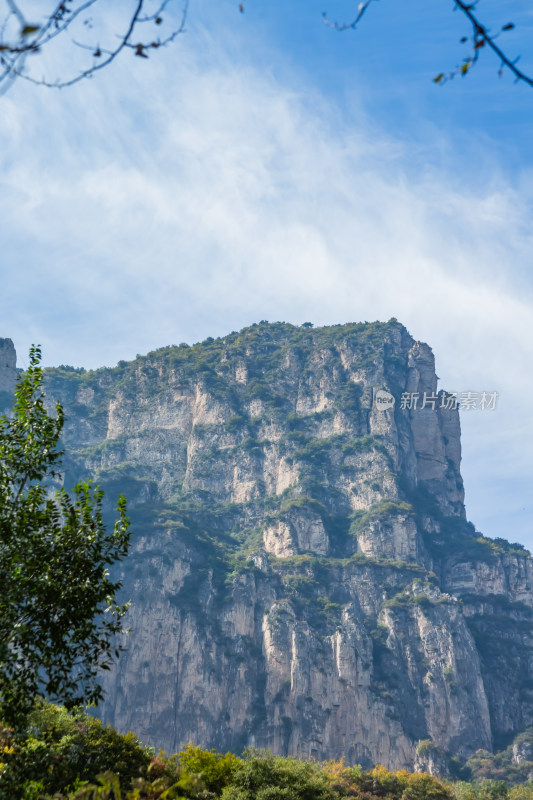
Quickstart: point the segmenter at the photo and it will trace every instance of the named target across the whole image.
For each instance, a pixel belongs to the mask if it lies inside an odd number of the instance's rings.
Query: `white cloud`
[[[525,173],[512,185],[498,171],[475,179],[466,164],[463,183],[443,156],[450,142],[402,143],[355,111],[350,118],[298,81],[282,83],[248,63],[232,63],[206,39],[191,43],[202,50],[201,63],[191,47],[149,69],[123,62],[102,79],[59,95],[19,85],[3,98],[0,131],[1,190],[0,201],[4,336],[13,337],[22,355],[32,340],[43,343],[47,363],[109,364],[162,345],[220,335],[259,319],[312,320],[317,324],[397,316],[415,336],[431,343],[444,386],[461,390],[498,389],[501,408],[490,418],[465,419],[467,496],[471,518],[491,533],[527,540],[526,513],[514,519],[517,535],[500,530],[517,501],[511,486],[522,486],[525,499],[533,461],[532,381],[528,366],[533,362],[531,259],[531,173]],[[454,169],[461,157],[460,144],[453,154]],[[490,511],[483,484],[490,484]]]

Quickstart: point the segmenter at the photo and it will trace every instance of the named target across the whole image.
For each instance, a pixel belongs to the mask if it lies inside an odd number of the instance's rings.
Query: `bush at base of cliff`
[[[190,744],[174,756],[160,752],[156,758],[150,748],[144,748],[133,734],[122,735],[81,711],[73,712],[42,702],[32,716],[27,738],[24,742],[13,740],[8,729],[0,729],[0,800],[533,800],[533,783],[511,786],[502,781],[488,780],[448,783],[426,773],[412,773],[404,770],[393,772],[380,765],[365,771],[359,766],[347,767],[342,761],[320,763],[273,755],[269,752],[248,749],[241,758],[231,753],[222,754]]]
[[[207,751],[193,744],[189,744],[177,755],[178,767],[177,778],[180,774],[182,779],[200,775],[207,791],[218,795],[231,783],[236,772],[241,768],[243,761],[235,755],[229,752],[223,755],[213,750]],[[165,774],[169,778],[171,770],[172,758],[167,761],[165,768]]]
[[[317,763],[301,761],[287,757],[275,756],[268,752],[251,750],[245,752],[245,758],[233,774],[231,784],[222,791],[222,800],[334,800],[335,794],[328,784],[327,776]]]
[[[425,773],[412,773],[404,770],[393,772],[380,765],[364,772],[360,767],[346,767],[342,762],[328,762],[325,766],[326,773],[337,797],[358,798],[369,800],[376,798],[386,798],[390,800],[453,800],[453,794],[450,787],[437,778]]]
[[[123,735],[82,711],[67,711],[63,708],[44,702],[39,702],[30,716],[25,738],[13,738],[9,730],[5,728],[1,732],[2,766],[0,770],[0,800],[18,800],[22,795],[24,784],[28,800],[31,796],[31,782],[40,787],[41,793],[52,793],[79,786],[80,781],[94,781],[98,774],[111,770],[118,778],[123,788],[129,787],[133,779],[146,772],[151,759],[150,753],[131,732]],[[35,797],[40,796],[35,788]]]

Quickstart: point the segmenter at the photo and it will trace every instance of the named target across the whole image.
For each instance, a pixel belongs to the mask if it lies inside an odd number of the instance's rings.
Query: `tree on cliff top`
[[[111,14],[109,10],[102,10],[102,0],[54,0],[48,12],[29,15],[29,0],[0,0],[0,93],[7,90],[14,79],[19,77],[41,85],[60,88],[71,85],[92,75],[108,65],[123,52],[129,52],[138,57],[145,58],[174,41],[185,29],[189,0],[132,0],[130,6],[123,4]],[[457,74],[465,76],[478,61],[482,53],[491,50],[500,63],[499,74],[506,70],[512,73],[515,79],[533,87],[533,79],[517,67],[518,59],[508,55],[500,44],[500,36],[513,29],[515,24],[505,19],[497,31],[491,30],[482,20],[477,12],[477,3],[466,0],[453,0],[453,9],[461,12],[468,19],[468,32],[460,41],[470,44],[470,51],[455,69],[439,73],[434,79],[435,83],[442,84]],[[58,43],[66,42],[69,31],[73,38],[69,42],[75,47],[70,52],[67,66],[60,69],[61,76],[51,79],[30,69],[38,53],[52,51]],[[354,30],[374,0],[364,0],[354,4],[354,16],[346,22],[333,23],[324,15],[325,23],[338,31]],[[236,0],[234,7],[244,13],[247,0]],[[77,58],[81,54],[87,57],[85,61]]]
[[[29,368],[17,383],[13,413],[10,418],[0,417],[0,720],[17,729],[22,727],[37,697],[45,697],[71,706],[100,699],[103,694],[98,682],[98,670],[108,668],[121,648],[115,641],[115,635],[122,631],[122,620],[128,606],[116,604],[116,595],[122,583],[110,581],[108,567],[127,555],[129,538],[125,499],[121,496],[118,502],[118,518],[112,530],[106,530],[102,516],[102,492],[87,482],[77,484],[71,496],[63,489],[53,491],[52,482],[59,477],[57,470],[63,452],[57,448],[64,421],[62,406],[56,405],[56,417],[48,415],[44,403],[39,347],[31,347]]]

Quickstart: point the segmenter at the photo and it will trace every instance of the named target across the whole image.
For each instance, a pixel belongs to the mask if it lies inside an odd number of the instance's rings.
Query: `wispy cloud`
[[[108,78],[59,95],[17,85],[2,101],[0,202],[3,317],[2,335],[13,337],[22,355],[32,340],[43,343],[47,363],[110,364],[162,345],[220,335],[259,319],[311,320],[319,324],[397,316],[415,336],[433,345],[443,386],[463,390],[497,389],[501,396],[499,411],[465,420],[467,461],[465,465],[470,516],[492,534],[527,539],[527,512],[514,518],[515,531],[501,529],[517,501],[509,486],[523,486],[525,499],[533,464],[533,387],[528,366],[533,362],[531,258],[531,172],[512,183],[497,170],[487,149],[482,176],[464,164],[465,181],[456,172],[462,153],[445,138],[410,145],[379,129],[359,110],[348,116],[299,80],[281,82],[248,62],[230,60],[207,38],[193,43],[201,57],[188,45],[149,71],[123,61]],[[491,485],[492,510],[484,511],[486,483]]]

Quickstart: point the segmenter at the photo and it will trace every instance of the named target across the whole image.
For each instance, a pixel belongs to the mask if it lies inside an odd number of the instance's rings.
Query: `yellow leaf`
[[[28,36],[39,31],[41,26],[37,25],[25,25],[21,32],[22,37],[23,36]]]

